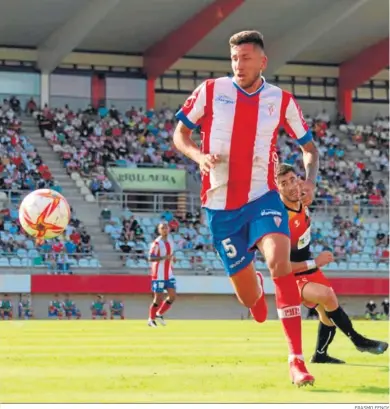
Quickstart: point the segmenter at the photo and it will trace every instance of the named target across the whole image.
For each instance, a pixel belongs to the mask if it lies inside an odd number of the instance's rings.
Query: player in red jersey
[[[304,194],[303,201],[307,206],[313,201],[318,167],[318,153],[308,126],[297,103],[291,94],[268,83],[262,75],[267,66],[262,35],[256,31],[245,31],[233,35],[229,41],[234,78],[224,77],[208,80],[201,84],[186,101],[183,107],[176,115],[179,120],[173,139],[177,149],[199,164],[202,180],[201,198],[206,214],[214,245],[219,254],[240,302],[249,309],[257,322],[265,322],[267,315],[267,306],[265,300],[261,274],[257,274],[253,263],[255,251],[259,250],[264,256],[274,282],[277,308],[288,343],[290,376],[297,386],[313,384],[314,379],[306,369],[302,352],[301,329],[300,296],[291,267],[288,216],[277,192],[275,170],[278,160],[276,144],[279,131],[282,126],[302,148],[307,178],[302,187]],[[191,138],[192,129],[201,126],[202,144],[200,149]]]
[[[157,327],[156,317],[162,325],[165,325],[164,314],[168,311],[175,300],[176,296],[176,280],[173,274],[172,264],[175,260],[174,253],[174,243],[169,234],[169,226],[165,223],[160,223],[158,227],[159,236],[152,243],[149,256],[149,260],[151,264],[152,291],[154,295],[153,301],[149,309],[149,316],[148,325],[152,327]],[[164,291],[168,292],[168,296],[164,301]]]
[[[316,350],[311,359],[311,363],[332,363],[339,364],[345,362],[328,355],[327,350],[334,338],[337,326],[342,332],[348,336],[358,350],[362,352],[369,352],[373,354],[382,354],[388,349],[388,343],[369,339],[357,332],[353,327],[351,320],[339,304],[336,296],[329,281],[320,269],[334,261],[332,253],[326,250],[313,260],[310,252],[311,230],[311,220],[308,208],[300,202],[300,180],[292,166],[282,163],[278,168],[277,175],[278,187],[281,198],[289,214],[289,220],[291,243],[291,257],[292,267],[301,296],[303,304],[309,308],[316,308],[320,319]]]

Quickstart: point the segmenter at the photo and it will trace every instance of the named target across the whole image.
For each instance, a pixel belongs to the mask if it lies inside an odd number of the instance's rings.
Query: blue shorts
[[[270,191],[263,196],[249,203],[238,209],[232,210],[218,210],[206,209],[206,214],[214,245],[221,259],[226,271],[229,276],[233,275],[244,268],[252,262],[254,258],[256,247],[256,243],[264,236],[274,233],[280,233],[290,237],[288,219],[288,214],[277,192],[275,191]]]
[[[26,310],[19,308],[18,313],[19,318],[21,318],[32,317],[32,313],[31,310]]]
[[[167,280],[152,280],[152,292],[157,293],[163,293],[164,291],[165,290],[171,288],[176,290],[176,280],[173,276],[171,279]]]

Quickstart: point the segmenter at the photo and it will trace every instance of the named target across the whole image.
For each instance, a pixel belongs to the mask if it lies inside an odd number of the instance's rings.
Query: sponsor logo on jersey
[[[184,107],[187,108],[191,108],[194,104],[196,100],[197,96],[198,95],[191,95],[190,98],[189,96],[185,102]]]
[[[241,264],[245,259],[244,255],[243,257],[242,255],[241,259],[240,259],[234,263],[229,266],[230,268],[234,268]]]
[[[280,218],[282,217],[282,216],[281,212],[275,210],[269,209],[263,209],[261,212],[261,216],[276,216]]]
[[[269,103],[268,106],[269,115],[272,116],[274,114],[275,110],[275,105],[273,103]]]
[[[222,95],[218,95],[215,99],[216,102],[219,102],[225,104],[234,104],[234,100],[228,96],[221,94]]]
[[[298,249],[299,250],[304,248],[310,244],[311,236],[311,229],[309,226],[306,231],[301,235],[298,241],[297,247]]]

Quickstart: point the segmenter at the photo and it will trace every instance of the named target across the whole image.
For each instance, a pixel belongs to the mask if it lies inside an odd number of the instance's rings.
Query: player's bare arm
[[[328,251],[323,251],[313,260],[308,260],[300,262],[291,262],[293,274],[298,273],[313,269],[314,268],[320,268],[325,266],[329,264],[334,261],[334,257],[332,253]]]
[[[200,149],[195,142],[191,139],[192,134],[192,130],[185,126],[183,122],[179,121],[174,133],[173,138],[174,143],[177,149],[181,152],[186,156],[194,161],[199,164],[199,167],[202,174],[207,175],[210,171],[217,164],[219,160],[218,155],[212,154],[203,154]]]
[[[306,173],[306,180],[302,183],[301,188],[301,201],[305,206],[309,206],[313,202],[315,195],[315,189],[317,177],[319,166],[319,154],[316,146],[314,142],[310,141],[302,146],[301,147],[303,154],[303,160]]]
[[[192,130],[187,127],[183,122],[179,121],[174,132],[173,139],[176,148],[183,154],[197,163],[200,164],[202,154],[200,149],[197,145],[192,139]]]
[[[148,261],[151,262],[157,262],[165,260],[170,258],[170,256],[155,256],[151,255],[150,257],[149,255]]]

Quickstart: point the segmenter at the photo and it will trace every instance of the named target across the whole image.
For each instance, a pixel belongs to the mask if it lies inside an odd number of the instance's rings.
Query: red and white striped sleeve
[[[183,106],[176,114],[176,118],[182,122],[187,128],[192,129],[197,127],[204,116],[206,111],[206,89],[207,91],[206,83],[208,82],[204,82],[197,87],[189,97],[188,97]]]
[[[304,145],[309,142],[312,141],[313,137],[312,133],[304,118],[302,111],[292,94],[282,91],[286,94],[283,97],[287,99],[286,104],[285,116],[284,121],[284,127],[290,136],[297,141],[300,146]]]
[[[159,245],[157,241],[154,241],[151,246],[150,248],[149,255],[150,256],[158,257],[159,255]]]

